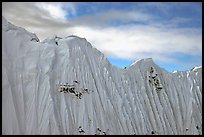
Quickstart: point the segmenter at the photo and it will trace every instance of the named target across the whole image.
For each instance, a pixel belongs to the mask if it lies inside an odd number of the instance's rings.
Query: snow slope
[[[2,134],[105,134],[196,134],[202,134],[202,67],[195,68],[190,71],[180,71],[173,73],[169,73],[155,64],[151,58],[143,59],[136,62],[126,69],[121,69],[111,65],[104,55],[92,46],[86,39],[75,36],[70,36],[65,38],[53,37],[40,42],[35,34],[29,32],[21,28],[8,23],[4,17],[2,17]],[[83,94],[81,100],[72,94],[58,91],[59,85],[65,83],[74,84],[74,81],[79,81],[78,88],[87,88],[93,92]]]

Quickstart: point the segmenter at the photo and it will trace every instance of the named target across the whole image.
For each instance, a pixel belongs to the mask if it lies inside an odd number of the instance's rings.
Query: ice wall
[[[169,73],[155,64],[151,58],[142,59],[134,63],[126,69],[121,69],[111,65],[104,55],[96,49],[84,38],[80,38],[76,36],[70,36],[65,38],[53,37],[40,42],[35,34],[29,32],[22,28],[16,27],[8,22],[2,16],[2,134],[105,134],[160,134],[164,135],[169,134],[202,134],[202,66],[188,71],[179,71],[175,73]],[[78,81],[78,88],[87,88],[93,92],[83,94],[81,100],[72,94],[58,91],[59,85],[65,83],[74,84],[74,81]]]

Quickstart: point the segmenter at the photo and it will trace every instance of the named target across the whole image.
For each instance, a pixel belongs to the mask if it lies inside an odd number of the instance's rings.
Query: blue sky
[[[17,25],[24,27],[28,30],[36,33],[38,37],[42,40],[51,35],[56,34],[60,36],[64,36],[73,34],[81,37],[85,37],[92,45],[105,54],[105,55],[113,65],[124,68],[136,60],[143,58],[153,58],[154,62],[160,66],[171,72],[175,70],[188,70],[195,66],[201,66],[202,58],[202,3],[194,2],[114,2],[90,2],[44,3],[34,3],[3,3],[2,9],[2,13],[8,20]]]
[[[129,22],[123,23],[123,21],[117,20],[113,23],[107,22],[106,26],[111,25],[116,26],[126,24],[124,25],[133,24],[135,25],[140,24],[150,25],[153,22],[163,22],[164,24],[168,24],[168,21],[171,20],[175,21],[172,27],[177,28],[196,28],[202,30],[202,4],[200,3],[174,3],[170,2],[164,3],[145,3],[141,2],[137,3],[136,2],[122,3],[107,3],[103,2],[105,3],[98,3],[88,4],[84,3],[80,4],[79,2],[77,10],[79,14],[75,17],[80,16],[89,15],[98,13],[102,13],[105,11],[112,10],[135,11],[139,11],[143,13],[149,14],[155,18],[153,19],[139,22],[130,20]],[[201,65],[201,61],[202,57],[201,54],[195,55],[191,55],[183,53],[172,53],[171,56],[172,58],[176,58],[182,62],[187,62],[182,64],[164,62],[158,61],[156,61],[157,64],[171,72],[175,70],[186,70],[191,68],[192,67],[190,63],[188,62],[196,62],[196,63],[192,65]],[[112,64],[123,68],[131,64],[131,63],[135,61],[134,59],[120,58],[108,57],[109,60]]]

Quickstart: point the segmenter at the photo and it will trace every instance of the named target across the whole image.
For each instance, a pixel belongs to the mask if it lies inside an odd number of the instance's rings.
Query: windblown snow
[[[63,38],[55,36],[40,42],[36,35],[27,31],[22,28],[14,26],[2,16],[2,134],[53,134],[57,135],[72,134],[134,134],[138,135],[153,134],[158,134],[162,135],[171,134],[202,134],[202,67],[197,67],[187,71],[180,71],[173,73],[169,73],[155,64],[151,58],[142,59],[134,63],[126,69],[118,68],[110,64],[104,55],[92,46],[86,39],[75,36],[70,36]]]

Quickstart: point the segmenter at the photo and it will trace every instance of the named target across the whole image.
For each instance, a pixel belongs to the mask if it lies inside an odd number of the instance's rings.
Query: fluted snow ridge
[[[81,38],[74,36],[64,38],[60,38],[55,36],[42,42],[37,42],[30,39],[30,33],[24,32],[18,29],[10,31],[3,29],[6,22],[5,20],[2,24],[2,122],[2,133],[5,134],[142,134],[202,134],[202,67],[194,69],[191,71],[179,71],[175,73],[169,73],[155,64],[152,59],[141,59],[130,66],[126,69],[121,69],[111,65],[102,53],[95,49],[91,45],[85,38]],[[74,84],[74,81],[79,81],[78,88],[86,88],[94,92],[88,94],[84,93],[80,99],[69,93],[59,92],[57,89],[60,83],[65,83]],[[19,31],[24,34],[19,36]]]

